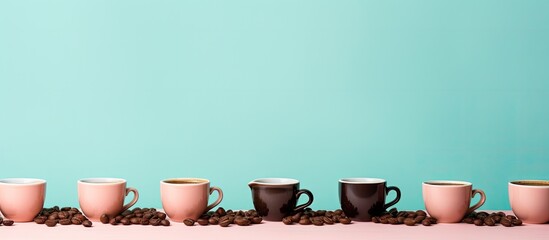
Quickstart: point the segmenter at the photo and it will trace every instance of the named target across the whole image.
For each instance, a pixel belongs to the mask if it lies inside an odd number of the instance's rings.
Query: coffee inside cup
[[[467,184],[464,184],[460,183],[444,182],[427,182],[426,184],[432,185],[445,186],[463,186]]]
[[[208,182],[207,180],[199,179],[169,179],[171,180],[166,180],[163,182],[170,184],[198,184]]]
[[[83,179],[79,181],[83,183],[94,184],[103,184],[118,183],[122,183],[126,181],[124,179],[112,178],[90,178],[88,179]]]
[[[512,182],[513,184],[527,186],[549,186],[549,181],[535,180],[525,180],[521,181],[516,181]]]

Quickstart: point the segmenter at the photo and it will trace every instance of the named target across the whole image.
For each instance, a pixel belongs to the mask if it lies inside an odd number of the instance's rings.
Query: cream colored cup
[[[5,179],[0,179],[0,210],[6,219],[10,219],[16,222],[28,222],[33,221],[34,217],[42,210],[45,199],[46,181],[42,179],[24,178],[9,178]]]
[[[508,183],[509,197],[510,205],[515,215],[525,223],[541,224],[549,222],[549,180],[519,180],[517,181],[513,181]]]
[[[164,210],[171,220],[181,222],[186,219],[189,218],[196,220],[204,213],[218,205],[223,200],[223,193],[221,189],[217,187],[210,187],[210,183],[208,179],[190,178],[175,178],[173,179],[167,179],[160,182],[161,199],[163,208]],[[209,197],[213,191],[217,191],[219,195],[217,200],[213,203],[209,205],[208,204]]]
[[[106,214],[111,218],[128,209],[138,201],[139,195],[137,189],[133,188],[126,188],[126,180],[118,178],[88,178],[86,179],[82,179],[78,181],[78,198],[80,207],[85,215],[92,221],[99,221],[101,215]],[[129,204],[124,205],[124,199],[130,192],[134,192],[134,197]]]
[[[456,223],[461,221],[463,217],[477,209],[484,204],[486,198],[485,194],[482,190],[472,189],[472,184],[468,182],[458,181],[428,181],[423,183],[423,197],[426,209],[430,216],[437,218],[438,222],[445,223]],[[471,200],[477,193],[481,195],[481,198],[478,203],[470,207]]]

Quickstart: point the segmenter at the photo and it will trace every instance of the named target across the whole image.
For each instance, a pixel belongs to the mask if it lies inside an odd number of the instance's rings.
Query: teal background
[[[403,209],[422,209],[421,181],[436,179],[465,180],[486,191],[488,199],[483,209],[508,209],[507,181],[517,179],[548,179],[549,162],[549,1],[260,1],[55,1],[3,1],[0,6],[0,177],[33,177],[46,179],[48,183],[46,206],[59,205],[77,206],[76,182],[79,178],[105,176],[125,178],[142,193],[138,205],[160,207],[159,180],[171,177],[204,177],[225,190],[222,206],[236,209],[253,207],[247,183],[254,178],[279,176],[300,179],[302,186],[316,193],[313,208],[335,209],[339,207],[337,181],[341,177],[380,177],[401,188],[403,197],[396,207]]]

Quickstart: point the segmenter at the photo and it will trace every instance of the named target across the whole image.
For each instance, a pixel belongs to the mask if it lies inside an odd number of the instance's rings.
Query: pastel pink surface
[[[78,197],[81,210],[91,221],[98,222],[101,215],[106,214],[110,216],[115,216],[132,205],[137,201],[138,195],[136,190],[131,188],[126,189],[126,181],[121,178],[119,182],[103,183],[88,183],[80,181],[78,183]],[[135,190],[135,196],[131,203],[124,206],[124,201],[127,194],[132,190]]]
[[[219,189],[219,196],[216,204],[208,205],[209,197],[214,188],[210,188],[210,182],[206,180],[206,181],[200,183],[186,184],[180,184],[166,183],[165,181],[161,181],[160,186],[162,206],[166,213],[173,221],[180,222],[188,218],[196,220],[203,213],[209,208],[213,207],[219,203],[223,196],[221,191],[218,187],[214,189]]]
[[[0,236],[4,239],[16,240],[21,239],[66,239],[93,240],[100,239],[104,240],[115,239],[160,239],[164,240],[177,239],[191,239],[195,240],[206,239],[283,239],[287,240],[296,239],[392,239],[451,240],[474,239],[524,239],[535,240],[548,238],[549,228],[548,224],[536,225],[527,224],[523,226],[507,228],[502,226],[488,227],[479,227],[467,224],[437,224],[429,227],[419,226],[411,227],[403,225],[385,225],[368,222],[355,222],[349,225],[336,224],[318,227],[313,225],[305,226],[296,225],[286,226],[279,222],[265,222],[261,224],[245,227],[233,226],[225,228],[218,226],[198,226],[188,227],[181,223],[172,222],[171,226],[165,227],[143,226],[112,226],[108,224],[94,223],[93,227],[87,228],[80,226],[58,226],[51,228],[33,223],[17,223],[11,227],[0,227]]]
[[[516,216],[526,223],[545,223],[549,222],[549,186],[531,186],[517,185],[509,182],[509,199],[512,210]]]
[[[45,199],[46,181],[37,179],[36,182],[29,184],[12,184],[0,183],[0,210],[6,218],[19,222],[26,222],[33,221],[34,217],[39,213],[43,206]]]

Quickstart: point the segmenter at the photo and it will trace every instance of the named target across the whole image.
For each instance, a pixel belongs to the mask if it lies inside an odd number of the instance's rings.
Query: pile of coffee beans
[[[372,222],[376,223],[396,225],[404,224],[408,226],[415,226],[420,224],[424,226],[430,226],[437,223],[437,219],[432,217],[427,216],[426,212],[422,210],[412,211],[401,211],[399,212],[396,208],[392,208],[387,212],[384,213],[379,216],[372,217]]]
[[[334,211],[320,210],[315,211],[309,208],[308,208],[301,212],[298,212],[290,216],[284,217],[282,221],[285,225],[299,224],[302,225],[312,225],[316,226],[331,225],[338,223],[344,224],[348,224],[353,223],[351,219],[347,217],[341,209],[338,209]]]
[[[104,224],[119,225],[141,225],[164,226],[170,226],[170,221],[166,218],[166,214],[162,212],[158,212],[155,208],[141,208],[137,207],[132,210],[127,210],[123,212],[117,216],[113,217],[109,217],[108,215],[104,214],[100,217],[100,221]]]
[[[14,222],[13,220],[6,219],[4,220],[1,216],[0,219],[0,226],[2,225],[7,226],[11,226],[15,223]]]
[[[43,208],[38,215],[34,218],[34,222],[38,224],[44,224],[49,227],[53,227],[58,224],[65,225],[82,225],[85,227],[92,227],[92,222],[87,219],[77,208],[65,207],[61,208],[57,206],[50,208]]]
[[[182,222],[187,226],[194,226],[196,221],[199,225],[203,226],[212,225],[218,225],[222,227],[227,227],[233,224],[240,226],[248,226],[254,224],[260,224],[263,220],[258,214],[255,210],[241,211],[226,210],[220,206],[217,210],[208,212],[199,217],[195,222],[192,218],[186,219]]]
[[[499,224],[506,227],[521,226],[523,222],[519,219],[518,219],[513,215],[507,215],[503,212],[492,213],[482,212],[473,212],[467,216],[461,221],[464,223],[473,224],[477,226],[495,226]]]

